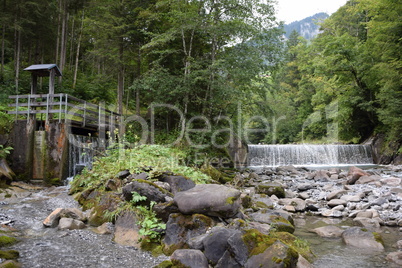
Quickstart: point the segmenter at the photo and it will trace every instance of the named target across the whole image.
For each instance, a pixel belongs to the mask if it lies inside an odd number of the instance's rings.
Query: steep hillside
[[[285,34],[286,38],[289,38],[290,34],[293,30],[295,30],[303,37],[308,40],[310,40],[316,36],[319,32],[319,28],[320,28],[318,24],[330,16],[326,13],[321,12],[314,15],[306,18],[302,20],[293,22],[289,24],[284,25]]]

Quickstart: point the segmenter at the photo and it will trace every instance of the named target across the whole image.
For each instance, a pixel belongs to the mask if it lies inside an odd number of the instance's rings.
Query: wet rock
[[[313,268],[314,266],[301,255],[299,253],[299,256],[296,268]]]
[[[80,229],[84,229],[86,226],[83,222],[72,218],[62,218],[59,220],[58,229],[61,230],[71,230]]]
[[[353,219],[353,221],[355,224],[355,225],[363,227],[367,229],[374,230],[378,230],[379,227],[380,229],[380,223],[383,222],[379,219],[381,218],[369,218],[361,217],[357,217]]]
[[[85,222],[86,221],[86,217],[85,215],[80,209],[76,208],[65,208],[60,214],[60,216],[66,218],[70,218]]]
[[[165,176],[160,180],[169,184],[171,188],[171,192],[175,195],[177,193],[182,191],[186,191],[194,187],[195,187],[196,184],[191,180],[185,177],[181,176]]]
[[[171,256],[171,260],[173,264],[176,267],[180,267],[199,268],[207,268],[209,267],[207,258],[205,256],[200,250],[190,249],[177,249]]]
[[[247,268],[253,268],[258,267],[265,268],[288,267],[296,267],[298,260],[298,253],[288,246],[283,243],[279,241],[275,241],[273,245],[269,247],[263,252],[259,254],[254,255],[249,258],[244,267]]]
[[[43,225],[46,227],[49,227],[54,228],[58,226],[60,218],[61,218],[61,213],[65,210],[62,208],[57,208],[43,221]]]
[[[342,234],[344,230],[336,226],[328,225],[330,226],[326,226],[313,229],[313,232],[317,233],[319,236],[324,237],[329,237],[327,238],[334,237],[341,237]]]
[[[396,264],[402,266],[402,251],[396,251],[398,252],[393,252],[389,253],[386,257],[387,260]]]
[[[359,227],[353,227],[346,230],[342,233],[342,238],[345,243],[346,244],[354,247],[371,250],[380,251],[384,250],[384,247],[381,242],[381,238],[379,234],[371,232],[366,229]]]
[[[230,218],[234,216],[238,213],[240,206],[240,191],[222,185],[210,184],[203,185],[197,185],[189,190],[177,193],[174,197],[174,200],[182,214],[190,214],[199,213],[211,216],[226,218]]]
[[[118,216],[115,225],[115,229],[113,237],[113,241],[121,245],[128,246],[132,246],[136,248],[141,247],[138,241],[140,237],[139,232],[139,228],[137,225],[138,220],[136,216],[133,212],[129,211],[125,211]]]

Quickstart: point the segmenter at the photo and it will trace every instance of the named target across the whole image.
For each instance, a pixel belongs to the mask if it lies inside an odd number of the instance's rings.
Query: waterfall
[[[370,145],[321,145],[302,144],[298,145],[248,145],[248,166],[275,166],[298,165],[306,166],[307,165],[334,165],[367,164],[373,164],[373,159]]]
[[[106,145],[106,141],[94,137],[69,134],[69,177],[72,177],[78,174],[86,167],[90,169],[92,168],[92,163],[97,151],[104,149]]]

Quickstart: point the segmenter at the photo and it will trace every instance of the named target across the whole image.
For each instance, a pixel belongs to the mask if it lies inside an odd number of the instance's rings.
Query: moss
[[[273,258],[272,256],[272,262],[277,263],[275,264],[280,264],[283,260],[279,258],[274,256]]]
[[[242,199],[241,201],[242,203],[243,208],[250,208],[252,205],[252,199],[249,195],[245,195]]]
[[[301,255],[308,260],[311,260],[314,256],[307,241],[299,238],[287,232],[271,232],[270,236],[279,240],[288,246],[293,249],[294,252],[289,252],[290,253],[294,254],[295,251],[296,253]]]
[[[272,184],[259,184],[256,189],[258,194],[265,194],[269,196],[275,195],[276,196],[279,198],[285,198],[285,193],[284,188],[278,185]]]
[[[259,208],[268,208],[266,209],[273,207],[271,206],[272,207],[269,206],[265,203],[261,201],[257,201],[255,204],[256,207]]]
[[[299,254],[297,252],[293,247],[289,247],[287,251],[286,257],[283,261],[284,266],[282,266],[286,268],[295,267],[296,263],[297,263]]]
[[[295,228],[291,222],[280,216],[272,216],[272,226],[279,232],[284,232],[293,233],[295,230]]]
[[[160,243],[152,242],[146,239],[143,239],[141,242],[140,246],[142,250],[149,251],[155,257],[163,254],[162,247],[162,246]]]
[[[171,260],[172,264],[173,264],[172,268],[192,268],[183,264],[178,260]]]
[[[226,204],[230,204],[230,205],[234,204],[237,199],[236,197],[228,197],[226,200]]]
[[[369,230],[365,228],[361,228],[361,231],[366,232]]]
[[[8,260],[0,264],[0,268],[19,268],[22,266],[19,263],[13,260]]]
[[[173,263],[169,260],[165,260],[167,261],[164,261],[156,266],[152,267],[155,268],[171,268],[173,267]]]
[[[249,256],[257,255],[262,253],[270,246],[276,241],[276,239],[262,233],[255,229],[248,229],[250,230],[246,230],[242,237],[243,242],[244,242],[247,247],[249,254]]]
[[[157,185],[151,181],[149,181],[141,179],[134,179],[136,180],[132,180],[140,183],[145,183],[152,186],[156,188],[164,194],[169,195],[167,196],[174,197],[172,196],[174,195],[165,189]]]
[[[375,232],[372,232],[373,235],[376,242],[381,243],[383,246],[384,244],[384,242],[382,237],[379,233]]]
[[[4,251],[0,250],[0,259],[13,260],[20,258],[19,257],[19,252],[15,250],[8,250]]]
[[[7,236],[0,236],[0,247],[10,246],[18,242],[18,240],[16,238]]]
[[[7,195],[6,193],[4,197],[7,198],[11,198],[13,196],[9,193],[7,193]]]

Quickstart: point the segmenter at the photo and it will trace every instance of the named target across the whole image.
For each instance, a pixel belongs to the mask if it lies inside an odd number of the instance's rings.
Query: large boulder
[[[263,212],[259,212],[253,213],[249,215],[252,220],[261,223],[270,225],[272,227],[278,231],[280,231],[292,233],[296,230],[293,224],[293,220],[289,214],[285,212],[271,211]]]
[[[171,256],[171,260],[175,268],[176,267],[180,267],[199,268],[207,268],[209,267],[207,258],[205,256],[200,250],[188,249],[177,249]]]
[[[193,214],[198,213],[216,217],[227,218],[234,217],[239,211],[241,201],[240,198],[240,191],[222,185],[210,184],[203,185],[197,185],[189,190],[177,193],[174,197],[174,200],[182,214]]]
[[[381,242],[381,236],[377,233],[372,232],[364,228],[358,227],[351,227],[343,232],[342,234],[342,238],[344,242],[348,245],[359,248],[373,250],[380,251],[384,250],[384,246]]]
[[[319,236],[324,237],[330,238],[335,237],[341,237],[343,231],[344,230],[336,226],[334,226],[328,225],[330,226],[325,226],[316,228],[312,230],[314,232],[318,234]]]

